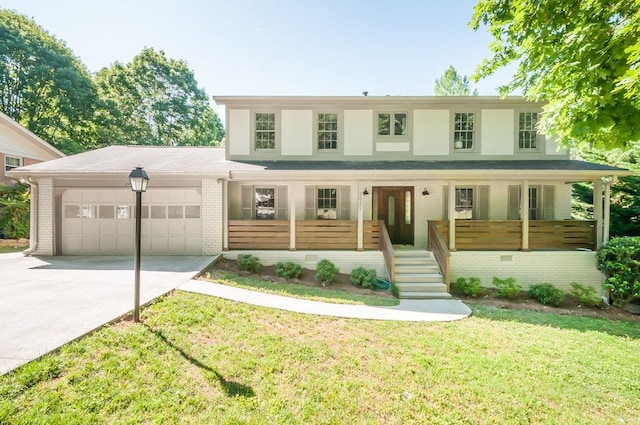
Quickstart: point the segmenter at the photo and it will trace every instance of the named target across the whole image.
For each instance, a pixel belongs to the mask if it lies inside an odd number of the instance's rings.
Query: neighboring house
[[[599,287],[600,274],[595,267],[595,249],[608,238],[609,184],[619,176],[629,174],[627,170],[574,160],[552,140],[537,133],[535,126],[542,108],[520,98],[474,97],[215,97],[217,103],[226,107],[226,146],[222,148],[188,147],[128,147],[114,146],[16,170],[11,175],[35,179],[40,197],[36,220],[38,229],[33,252],[44,255],[131,254],[133,245],[133,194],[126,186],[128,173],[137,165],[144,167],[151,179],[147,193],[143,197],[143,254],[224,254],[230,258],[244,252],[255,254],[266,264],[289,260],[313,268],[319,259],[328,258],[346,272],[357,266],[373,267],[394,281],[404,297],[447,297],[448,282],[458,277],[478,276],[488,286],[493,276],[514,277],[522,284],[549,282],[564,288],[574,281]],[[594,221],[571,220],[571,183],[587,181],[595,186]]]
[[[8,176],[8,172],[16,168],[63,157],[62,153],[19,124],[4,113],[0,112],[0,162],[2,165],[2,173],[0,176],[0,184],[9,185],[15,183],[15,180]]]

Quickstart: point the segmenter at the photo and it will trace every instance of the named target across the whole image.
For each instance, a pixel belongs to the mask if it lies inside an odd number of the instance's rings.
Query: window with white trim
[[[537,128],[537,124],[539,116],[537,112],[519,112],[518,137],[518,147],[522,150],[536,150],[538,147],[537,141],[538,135]]]
[[[399,112],[391,113],[386,112],[378,114],[378,136],[406,136],[408,127],[407,122],[407,118],[408,114],[405,112]]]
[[[15,168],[22,166],[22,159],[20,158],[15,157],[5,156],[5,171],[9,171]]]
[[[275,188],[255,188],[255,219],[268,219],[272,220],[275,219],[276,212],[275,205]]]
[[[256,150],[274,150],[275,148],[276,133],[275,126],[275,113],[255,113],[255,146]]]
[[[469,187],[461,187],[455,189],[455,219],[473,219],[474,199],[474,192],[473,188]]]
[[[337,219],[337,188],[317,188],[317,196],[316,200],[317,204],[317,212],[316,219],[330,219],[334,220]]]
[[[324,151],[329,150],[336,150],[338,146],[338,114],[334,113],[318,113],[317,118],[317,124],[318,150]]]
[[[453,136],[454,150],[459,151],[472,150],[474,146],[475,120],[475,113],[471,112],[456,112],[454,115],[454,127]]]

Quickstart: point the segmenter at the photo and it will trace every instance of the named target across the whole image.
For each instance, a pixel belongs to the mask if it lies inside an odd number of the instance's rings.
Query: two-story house
[[[185,147],[110,147],[16,170],[11,175],[32,178],[39,192],[37,254],[131,254],[133,243],[132,192],[126,188],[128,174],[134,166],[143,166],[151,178],[143,209],[143,254],[222,254],[232,258],[241,253],[253,253],[266,264],[290,260],[311,268],[320,260],[328,257],[346,272],[358,266],[373,267],[396,283],[403,297],[447,297],[448,282],[458,277],[479,276],[487,286],[493,277],[515,277],[521,284],[548,282],[565,288],[574,281],[599,287],[600,275],[595,268],[595,248],[608,238],[609,185],[617,176],[629,174],[626,170],[571,159],[568,152],[535,130],[542,108],[520,98],[470,97],[259,97],[234,96],[214,98],[226,108],[227,145],[223,148]],[[595,184],[594,220],[571,220],[571,184],[584,181]]]

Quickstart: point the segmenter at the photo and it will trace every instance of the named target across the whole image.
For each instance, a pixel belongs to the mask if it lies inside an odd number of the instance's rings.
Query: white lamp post
[[[140,304],[140,266],[141,238],[142,192],[146,192],[148,181],[150,180],[146,172],[141,167],[137,167],[129,174],[129,180],[131,185],[131,189],[136,193],[136,208],[135,212],[136,228],[134,251],[135,283],[134,307],[133,318],[135,322],[139,322]]]

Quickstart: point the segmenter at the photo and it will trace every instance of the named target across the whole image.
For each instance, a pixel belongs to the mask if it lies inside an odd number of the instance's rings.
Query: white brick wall
[[[568,292],[571,282],[577,282],[581,284],[594,287],[599,291],[601,286],[601,274],[596,268],[596,253],[579,251],[538,251],[530,252],[508,251],[459,251],[451,253],[451,266],[452,282],[461,277],[479,277],[483,286],[492,288],[492,280],[494,276],[501,278],[513,277],[525,290],[530,284],[545,283],[550,283]]]
[[[52,178],[43,178],[37,180],[38,186],[38,216],[37,220],[38,232],[38,243],[36,251],[32,254],[39,255],[54,255],[54,241],[53,237],[54,229],[54,183]]]
[[[215,179],[202,179],[202,212],[201,216],[202,222],[202,255],[213,255],[222,252],[223,224],[223,199],[222,182],[218,183]]]
[[[228,251],[223,254],[224,258],[231,259],[236,259],[239,254],[249,254],[259,258],[262,265],[273,265],[281,261],[285,262],[290,261],[300,265],[305,268],[315,270],[317,263],[323,259],[327,259],[331,261],[340,268],[340,272],[349,274],[353,269],[359,267],[374,268],[379,278],[388,278],[383,256],[381,251],[365,251],[361,252],[353,251],[308,251]]]

